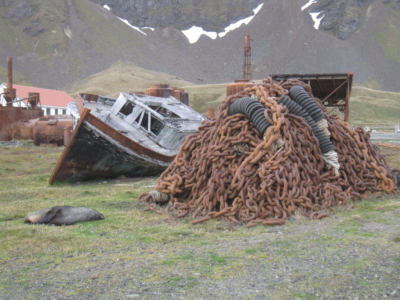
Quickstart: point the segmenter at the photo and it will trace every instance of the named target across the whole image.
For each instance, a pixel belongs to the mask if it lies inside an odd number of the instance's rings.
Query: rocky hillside
[[[301,11],[307,0],[233,0],[229,1],[193,0],[164,0],[160,1],[126,0],[68,0],[2,0],[0,4],[0,34],[1,38],[0,59],[0,81],[4,81],[6,56],[14,56],[15,70],[21,81],[48,88],[64,88],[106,69],[118,61],[149,70],[166,73],[176,78],[197,84],[204,84],[228,82],[241,77],[243,56],[243,41],[245,30],[249,29],[252,39],[252,53],[253,77],[259,79],[275,73],[306,73],[355,72],[356,83],[388,91],[400,91],[400,82],[398,78],[400,67],[400,19],[399,0],[320,0]],[[230,23],[253,14],[252,9],[263,2],[263,7],[250,23],[213,40],[203,34],[196,44],[191,44],[181,31],[195,25],[207,30],[220,31]],[[120,21],[117,16],[130,21],[135,26],[155,27],[155,31],[142,28],[143,34]],[[315,29],[310,13],[319,13],[318,18],[322,18],[319,30]],[[106,3],[111,10],[102,7]]]
[[[150,0],[90,0],[101,5],[107,4],[115,15],[127,20],[133,25],[141,27],[165,27],[172,26],[177,29],[184,30],[189,28],[195,25],[201,27],[206,31],[214,31],[218,32],[223,31],[224,28],[237,21],[253,14],[253,9],[263,2],[262,0],[238,0],[226,1],[204,0],[164,0],[160,1]]]
[[[347,39],[358,29],[359,29],[366,15],[367,11],[373,0],[321,0],[311,6],[307,11],[315,13],[319,13],[318,17],[323,17],[319,29],[332,32],[336,37],[343,40]]]

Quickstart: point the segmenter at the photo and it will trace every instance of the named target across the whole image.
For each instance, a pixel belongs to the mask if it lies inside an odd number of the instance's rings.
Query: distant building
[[[67,104],[75,100],[71,97],[64,91],[53,90],[33,87],[19,85],[13,84],[13,88],[16,88],[17,100],[28,98],[29,93],[40,93],[40,100],[39,107],[44,111],[44,115],[59,115],[67,113]],[[19,107],[31,107],[27,100],[23,101],[15,102],[12,106]],[[0,94],[2,94],[4,90],[7,86],[4,82],[0,86]],[[0,101],[0,105],[6,106],[6,102],[3,96],[1,96]]]

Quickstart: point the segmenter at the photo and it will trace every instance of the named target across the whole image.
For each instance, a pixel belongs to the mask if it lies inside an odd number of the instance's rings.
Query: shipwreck
[[[118,98],[89,94],[79,94],[76,101],[68,104],[68,111],[72,116],[74,124],[74,130],[50,178],[50,185],[57,180],[82,181],[97,178],[111,178],[123,175],[129,177],[158,175],[171,164],[187,136],[195,134],[198,128],[205,117],[173,97],[156,97],[147,95],[128,93],[121,93]]]

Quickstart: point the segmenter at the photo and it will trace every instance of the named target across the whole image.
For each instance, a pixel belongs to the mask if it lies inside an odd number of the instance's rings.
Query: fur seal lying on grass
[[[24,223],[35,224],[60,225],[71,225],[77,222],[97,220],[104,219],[103,215],[97,211],[91,208],[82,207],[60,206],[55,206],[50,208],[41,210],[36,212],[30,213],[25,217]]]

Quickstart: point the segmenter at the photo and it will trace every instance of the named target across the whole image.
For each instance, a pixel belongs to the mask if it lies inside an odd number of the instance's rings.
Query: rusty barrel
[[[28,140],[33,139],[33,129],[39,119],[39,118],[35,119],[27,120],[15,122],[11,127],[10,131],[11,137],[14,140]]]
[[[227,86],[227,96],[235,95],[236,94],[243,91],[246,88],[254,86],[254,83],[249,80],[244,79],[241,79],[237,80],[233,80],[235,81]]]
[[[39,119],[33,129],[33,139],[35,145],[46,144],[56,144],[60,146],[64,144],[64,128],[67,126],[72,126],[73,122],[72,117],[68,115],[48,115],[50,116],[45,116]]]
[[[213,119],[214,117],[214,110],[213,108],[209,108],[208,110],[207,108],[207,115],[208,119]]]
[[[173,93],[173,97],[180,101],[181,101],[181,92],[185,91],[181,89],[174,88]]]
[[[149,86],[151,87],[147,89],[146,88],[145,94],[151,96],[168,98],[169,97],[173,94],[173,89],[168,86],[170,85],[164,84],[153,84]]]

